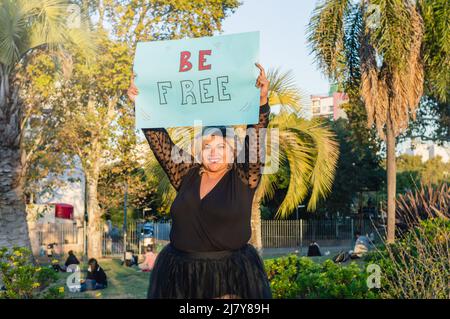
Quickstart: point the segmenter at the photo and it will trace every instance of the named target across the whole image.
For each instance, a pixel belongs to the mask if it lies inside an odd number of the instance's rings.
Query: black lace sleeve
[[[174,188],[178,191],[183,178],[186,174],[195,164],[194,158],[179,147],[173,143],[167,131],[163,128],[155,128],[151,129],[142,129],[143,132],[156,158],[168,176],[169,179]]]
[[[239,177],[246,184],[251,188],[255,188],[258,186],[261,176],[264,164],[261,160],[260,151],[261,147],[264,147],[264,137],[260,134],[264,133],[262,129],[267,128],[269,122],[270,108],[268,103],[260,106],[259,119],[259,123],[252,125],[248,125],[247,128],[243,150],[241,152],[237,157],[235,163]],[[243,155],[242,152],[246,152]],[[262,145],[260,145],[262,141]]]

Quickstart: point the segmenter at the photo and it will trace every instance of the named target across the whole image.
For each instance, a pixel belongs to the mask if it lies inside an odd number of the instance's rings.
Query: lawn
[[[146,272],[139,272],[137,267],[126,267],[122,266],[120,260],[116,259],[100,259],[99,263],[106,273],[108,277],[108,288],[101,290],[73,293],[69,292],[66,283],[66,279],[71,274],[65,273],[60,273],[60,279],[54,284],[51,286],[65,287],[65,298],[70,299],[142,299],[146,298],[147,290],[149,282],[149,277],[150,273]],[[82,277],[85,273],[84,271]]]

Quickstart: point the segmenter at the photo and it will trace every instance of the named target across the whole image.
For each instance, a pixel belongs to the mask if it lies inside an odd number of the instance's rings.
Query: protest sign
[[[259,111],[259,89],[254,86],[259,72],[255,65],[259,58],[259,32],[249,32],[237,34],[188,39],[147,42],[140,42],[137,46],[134,65],[135,81],[139,94],[136,100],[136,128],[149,128],[191,126],[198,125],[200,120],[202,125],[228,125],[251,124],[257,123]]]

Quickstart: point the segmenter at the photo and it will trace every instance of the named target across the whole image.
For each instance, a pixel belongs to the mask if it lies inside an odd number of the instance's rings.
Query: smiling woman
[[[144,134],[156,158],[167,174],[171,183],[178,192],[171,207],[172,226],[170,236],[170,242],[159,254],[152,270],[148,298],[271,298],[271,291],[262,261],[255,248],[248,243],[251,236],[250,218],[253,198],[260,179],[263,165],[259,157],[261,145],[259,135],[268,124],[270,108],[267,102],[268,83],[262,66],[256,65],[261,69],[256,85],[261,91],[261,105],[259,111],[259,122],[248,127],[243,148],[237,157],[234,137],[226,127],[205,127],[201,135],[200,155],[195,162],[194,157],[176,146],[165,129],[144,129]],[[137,91],[131,86],[129,94],[132,99],[136,96]],[[175,160],[174,154],[179,155],[186,161],[180,162]]]

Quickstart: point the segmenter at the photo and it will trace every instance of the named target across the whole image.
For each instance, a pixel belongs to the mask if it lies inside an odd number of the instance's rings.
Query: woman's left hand
[[[256,83],[256,87],[260,88],[260,105],[264,105],[268,102],[268,98],[269,86],[270,83],[266,76],[264,68],[258,63],[255,63],[256,67],[258,67],[260,71],[260,73],[257,79]]]

